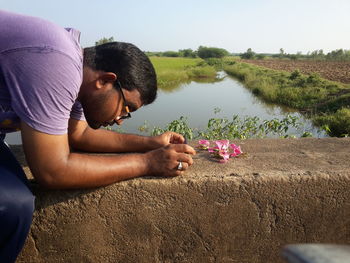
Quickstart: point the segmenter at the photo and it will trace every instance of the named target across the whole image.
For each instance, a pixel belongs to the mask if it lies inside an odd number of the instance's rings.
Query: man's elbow
[[[33,172],[33,176],[39,185],[44,188],[51,189],[60,189],[65,188],[67,187],[63,177],[61,173],[56,171],[45,172],[43,171]]]
[[[56,179],[49,175],[34,175],[34,177],[36,181],[41,187],[49,189],[56,189],[58,188],[58,184]]]
[[[76,136],[70,136],[68,137],[69,139],[69,146],[74,150],[80,150],[82,146],[82,142],[80,138]]]

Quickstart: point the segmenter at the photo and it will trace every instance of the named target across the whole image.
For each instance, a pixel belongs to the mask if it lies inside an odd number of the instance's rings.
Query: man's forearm
[[[40,169],[33,171],[34,176],[38,181],[42,185],[49,188],[63,189],[74,188],[88,188],[108,185],[116,182],[141,176],[148,174],[148,164],[144,155],[145,154],[126,154],[109,156],[103,155],[90,155],[74,153],[71,153],[66,161],[64,166],[59,166],[59,169],[53,170],[48,174],[41,174]]]
[[[160,147],[152,141],[151,137],[128,134],[117,133],[115,132],[102,129],[94,130],[87,126],[83,131],[84,132],[74,134],[74,136],[69,135],[69,140],[71,145],[74,149],[82,151],[91,152],[145,152]]]

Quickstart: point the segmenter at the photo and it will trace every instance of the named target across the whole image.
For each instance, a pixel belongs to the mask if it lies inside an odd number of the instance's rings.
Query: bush
[[[216,72],[215,68],[211,67],[212,66],[206,65],[208,66],[196,67],[188,71],[188,73],[187,73],[190,78],[215,78],[216,76]]]
[[[301,72],[297,69],[295,70],[291,73],[289,78],[292,80],[294,80],[300,77],[301,76]]]
[[[262,60],[266,58],[266,55],[262,54],[257,54],[256,57],[257,59]]]
[[[165,51],[167,52],[164,52],[163,51],[162,56],[167,57],[178,57],[180,56],[179,52],[173,51]]]
[[[321,84],[319,83],[323,80],[321,80],[321,76],[317,73],[312,73],[312,75],[311,73],[307,79],[307,83],[313,84],[316,85]]]
[[[221,58],[229,55],[229,52],[227,50],[220,48],[212,47],[208,47],[200,46],[198,49],[197,53],[199,57],[203,59],[210,58]]]
[[[197,57],[197,53],[191,49],[182,49],[184,50],[179,50],[179,52],[180,56],[185,57],[193,58]]]
[[[336,113],[317,117],[315,120],[316,124],[319,125],[323,126],[328,135],[332,136],[336,136],[340,137],[349,136],[350,132],[350,109],[348,108],[340,108]]]
[[[299,57],[295,54],[291,54],[290,56],[289,54],[289,58],[292,60],[297,60],[298,58]]]
[[[241,58],[244,59],[253,59],[255,56],[255,52],[253,52],[251,48],[248,48],[246,52],[240,55]]]

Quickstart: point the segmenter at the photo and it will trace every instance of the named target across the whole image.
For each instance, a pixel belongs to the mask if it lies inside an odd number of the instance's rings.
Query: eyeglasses
[[[128,119],[131,118],[131,114],[130,113],[129,108],[126,104],[125,106],[126,102],[126,100],[124,94],[122,90],[122,87],[119,81],[117,80],[116,82],[118,86],[118,87],[120,90],[124,103],[125,111],[128,114],[120,116],[119,119],[120,120]]]

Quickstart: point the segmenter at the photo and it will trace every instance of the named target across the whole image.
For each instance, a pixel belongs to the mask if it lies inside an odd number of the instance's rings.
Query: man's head
[[[113,42],[84,49],[84,68],[82,89],[79,98],[82,104],[87,121],[92,128],[97,128],[101,125],[115,121],[119,124],[117,116],[112,117],[113,114],[120,115],[122,110],[124,116],[126,110],[134,111],[143,105],[151,104],[155,99],[157,94],[157,83],[155,71],[148,57],[142,51],[132,44],[120,42]],[[120,103],[112,103],[113,99]],[[100,89],[95,92],[94,88],[102,88]],[[125,94],[125,98],[121,97]],[[122,106],[118,105],[122,103]]]

